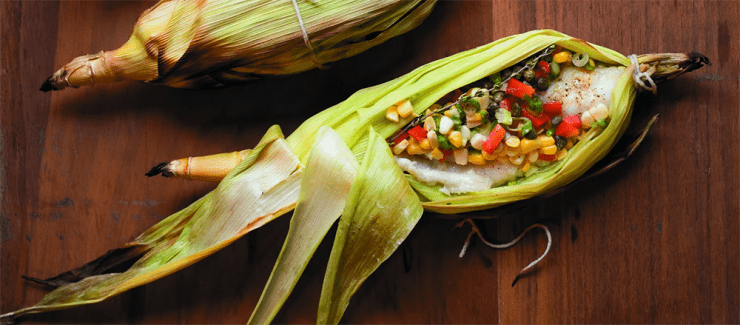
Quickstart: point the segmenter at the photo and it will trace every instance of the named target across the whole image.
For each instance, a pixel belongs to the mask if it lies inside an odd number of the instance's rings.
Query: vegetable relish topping
[[[608,107],[601,103],[578,115],[564,116],[561,101],[543,102],[538,93],[544,93],[559,76],[561,69],[571,65],[587,72],[595,70],[596,62],[585,53],[574,53],[556,46],[552,46],[510,67],[495,73],[485,79],[449,93],[389,139],[389,143],[395,155],[423,156],[430,159],[463,165],[472,164],[481,166],[490,164],[501,163],[515,165],[520,171],[519,176],[524,177],[553,162],[564,159],[588,128],[606,127],[609,116]],[[386,118],[395,122],[414,114],[410,100],[404,100],[387,109]]]

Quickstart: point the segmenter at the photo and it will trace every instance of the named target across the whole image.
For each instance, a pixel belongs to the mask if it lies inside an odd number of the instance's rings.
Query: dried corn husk
[[[388,0],[368,1],[364,0],[280,1],[261,0],[257,1],[235,0],[215,1],[163,0],[142,14],[135,26],[130,39],[117,50],[78,57],[53,74],[40,88],[45,91],[130,79],[167,85],[172,87],[196,89],[219,87],[253,80],[266,75],[283,75],[306,71],[359,53],[418,26],[431,11],[437,0]]]
[[[557,44],[574,51],[585,51],[594,59],[608,64],[629,66],[613,91],[610,107],[611,121],[606,128],[591,129],[570,152],[568,158],[543,169],[513,186],[499,187],[480,192],[448,196],[441,194],[437,187],[423,184],[406,175],[405,180],[386,187],[406,194],[404,188],[411,185],[424,209],[449,214],[492,208],[534,197],[569,184],[584,173],[608,152],[624,132],[631,117],[633,103],[637,90],[632,80],[631,70],[635,68],[624,55],[551,30],[542,30],[508,37],[484,46],[424,65],[408,74],[386,83],[359,91],[343,102],[319,113],[302,124],[286,141],[292,153],[304,164],[310,164],[324,156],[334,159],[329,153],[345,152],[341,157],[350,154],[345,150],[326,150],[324,154],[312,154],[314,143],[323,141],[328,126],[342,139],[331,143],[344,143],[358,160],[368,159],[357,172],[352,191],[344,207],[347,225],[356,225],[358,231],[366,232],[374,230],[363,223],[370,213],[358,213],[367,201],[383,204],[382,198],[374,197],[376,183],[357,185],[357,179],[384,181],[384,177],[372,177],[373,173],[381,173],[391,179],[402,174],[397,165],[371,159],[370,155],[389,154],[388,148],[379,149],[374,131],[380,139],[390,137],[414,117],[410,116],[397,123],[388,121],[384,116],[388,107],[404,99],[410,100],[418,114],[449,92],[501,70],[553,44]],[[356,242],[343,235],[335,242],[330,269],[326,276],[319,318],[321,322],[338,322],[351,294],[376,265],[372,263],[359,267],[375,256],[369,254],[356,261],[349,257],[354,252],[378,245],[381,252],[391,253],[400,241],[415,224],[415,214],[408,214],[409,218],[401,224],[385,223],[380,229],[397,241]],[[287,262],[301,267],[311,256],[311,250],[298,251],[297,257],[283,258],[295,253],[289,247],[296,247],[291,238],[305,236],[307,227],[297,224],[310,221],[292,221],[291,232],[271,279],[278,282],[269,284],[262,298],[274,305],[267,306],[261,303],[252,319],[269,321],[286,297],[300,273],[282,274]],[[697,54],[652,54],[640,56],[637,61],[657,80],[668,79],[697,68],[709,61]],[[54,291],[38,305],[4,316],[10,317],[29,312],[62,308],[97,301],[78,298],[85,289],[96,294],[105,289],[98,283],[86,289],[70,284]],[[160,242],[184,232],[196,231],[191,224],[185,225],[168,219],[145,234],[150,242]],[[220,195],[232,197],[231,193],[238,191],[235,181],[242,172],[248,172],[244,161],[219,185]],[[210,194],[190,208],[171,217],[192,213],[193,209],[212,206],[219,194]],[[161,276],[174,272],[180,266],[164,263],[149,266],[148,271]],[[320,187],[324,180],[310,175],[300,183]],[[198,244],[202,251],[212,252],[223,246],[201,239],[214,246]],[[138,281],[116,289],[111,295],[147,282],[139,277]],[[415,209],[416,201],[405,199],[397,208]],[[327,213],[322,223],[332,223],[336,214]],[[292,202],[308,206],[310,202],[295,197]],[[337,210],[342,201],[336,200],[327,210]],[[318,236],[307,242],[314,246]],[[263,174],[264,179],[272,179],[271,174]],[[336,275],[345,272],[349,275],[345,278]],[[398,235],[391,235],[393,230],[399,230]],[[315,213],[300,213],[316,217]],[[355,191],[356,186],[367,188]],[[219,217],[220,210],[212,210]],[[301,188],[302,193],[311,188]],[[294,182],[295,190],[300,186]]]

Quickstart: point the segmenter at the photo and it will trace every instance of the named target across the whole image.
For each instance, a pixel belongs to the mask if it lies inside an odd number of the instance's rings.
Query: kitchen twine
[[[641,86],[643,89],[650,90],[653,94],[657,94],[657,88],[655,82],[651,78],[649,74],[640,71],[640,67],[635,54],[628,56],[633,66],[635,66],[633,70],[633,79],[637,85]],[[644,81],[646,81],[650,84],[649,88]]]
[[[308,48],[310,52],[312,61],[318,68],[322,69],[324,68],[321,63],[319,63],[313,48],[309,40],[308,34],[305,27],[297,2],[297,0],[292,0],[293,5],[297,16],[302,33],[303,39],[305,44]],[[315,3],[315,1],[309,0],[310,2]]]

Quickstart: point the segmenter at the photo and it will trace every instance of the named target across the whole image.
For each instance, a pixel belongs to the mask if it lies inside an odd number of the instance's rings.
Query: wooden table
[[[401,248],[369,278],[354,297],[342,321],[348,323],[740,323],[740,191],[739,99],[740,1],[477,1],[441,2],[421,27],[353,58],[333,64],[330,68],[223,90],[194,92],[130,82],[42,94],[37,88],[48,75],[77,55],[116,48],[126,40],[139,14],[154,2],[123,1],[39,2],[0,1],[1,42],[0,225],[0,311],[7,312],[34,304],[47,292],[45,288],[22,280],[20,276],[48,277],[79,266],[124,243],[214,188],[213,184],[143,177],[155,163],[176,158],[252,148],[269,125],[280,124],[288,134],[304,119],[344,99],[357,90],[393,79],[423,64],[516,33],[548,27],[627,54],[700,51],[715,64],[659,86],[658,96],[638,95],[635,114],[660,113],[660,117],[643,146],[628,161],[605,174],[515,214],[480,223],[489,238],[506,242],[535,221],[545,221],[554,233],[552,252],[529,276],[510,286],[519,269],[541,254],[547,242],[543,232],[534,232],[513,248],[496,252],[475,240],[463,259],[457,257],[469,229],[452,230],[456,222],[426,214]],[[22,323],[244,323],[252,312],[286,235],[290,216],[281,217],[214,255],[171,276],[95,305],[21,318]],[[281,323],[314,323],[321,283],[331,244],[326,239],[275,321]],[[285,98],[279,106],[272,99],[277,95]]]

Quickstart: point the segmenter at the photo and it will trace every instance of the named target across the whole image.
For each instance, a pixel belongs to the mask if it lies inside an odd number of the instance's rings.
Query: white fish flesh
[[[430,160],[423,156],[411,156],[407,157],[396,157],[396,160],[402,170],[408,172],[416,178],[421,181],[431,185],[439,184],[443,184],[442,192],[449,194],[465,193],[490,189],[493,186],[498,186],[506,183],[515,180],[517,173],[518,167],[512,164],[498,162],[494,161],[482,166],[472,164],[462,165],[455,164],[454,162],[441,162],[434,160]]]
[[[609,107],[612,92],[619,78],[624,71],[625,67],[598,67],[593,71],[589,72],[583,69],[571,66],[567,66],[562,69],[557,79],[553,80],[547,91],[537,91],[543,102],[561,102],[563,110],[563,117],[581,114],[600,103],[602,103]]]

